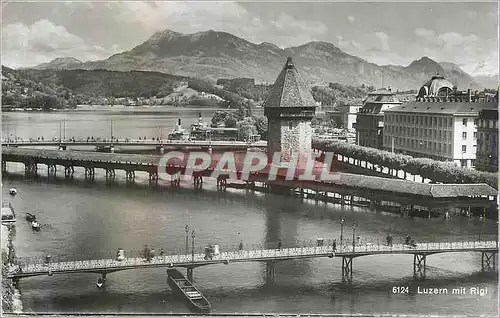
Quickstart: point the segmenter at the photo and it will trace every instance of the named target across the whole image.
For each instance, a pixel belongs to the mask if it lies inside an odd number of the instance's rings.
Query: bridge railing
[[[235,261],[239,260],[287,258],[305,256],[325,256],[329,254],[333,255],[333,246],[317,246],[315,247],[305,247],[274,249],[256,250],[244,250],[225,252],[209,257],[204,253],[177,255],[171,255],[155,256],[149,259],[141,257],[131,257],[120,260],[112,259],[88,260],[66,261],[56,261],[52,260],[49,262],[26,263],[22,262],[13,268],[12,272],[19,273],[39,273],[63,271],[76,271],[83,270],[87,271],[98,270],[106,270],[121,269],[125,267],[136,267],[156,265],[164,265],[168,266],[196,264],[212,261]]]
[[[135,139],[121,138],[119,139],[116,138],[112,139],[89,139],[91,140],[83,139],[67,139],[61,140],[57,139],[31,140],[2,140],[2,144],[7,145],[48,145],[63,143],[62,144],[82,143],[91,145],[98,144],[110,144],[114,143],[127,144],[146,144],[150,145],[155,144],[155,145],[168,144],[180,144],[203,145],[209,144],[216,145],[220,144],[223,145],[247,145],[252,144],[259,145],[263,144],[258,142],[254,143],[250,142],[229,140],[183,140],[161,139]]]
[[[314,255],[334,252],[341,253],[374,253],[378,252],[387,253],[407,251],[412,252],[418,251],[427,252],[450,250],[465,250],[498,248],[498,242],[495,235],[482,235],[479,241],[476,235],[454,238],[450,237],[442,241],[417,239],[414,245],[404,244],[395,240],[393,244],[389,244],[378,239],[360,242],[355,240],[354,245],[352,240],[344,239],[342,243],[335,239],[322,239],[294,242],[288,242],[280,247],[280,242],[272,242],[244,245],[241,250],[239,244],[225,244],[219,245],[220,255],[213,255],[212,260],[232,260],[271,257],[290,257],[302,255]],[[143,249],[125,250],[126,261],[119,262],[114,260],[117,251],[76,254],[71,256],[57,255],[51,255],[50,263],[63,269],[73,266],[101,267],[122,266],[126,264],[141,265],[170,262],[168,263],[192,262],[194,252],[194,261],[197,262],[205,260],[205,246],[200,246],[195,248],[193,253],[190,246],[187,251],[185,247],[164,248],[161,254],[161,248],[153,248],[155,255],[150,262],[145,261]],[[40,255],[36,257],[17,258],[15,264],[27,270],[33,266],[45,266],[46,260],[45,255]]]

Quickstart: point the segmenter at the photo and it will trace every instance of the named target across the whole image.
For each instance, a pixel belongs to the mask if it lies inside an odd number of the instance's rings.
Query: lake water
[[[326,205],[278,195],[253,194],[237,190],[217,193],[215,182],[208,180],[201,192],[194,191],[188,182],[179,189],[172,189],[167,185],[154,189],[148,186],[147,175],[138,174],[136,185],[126,187],[124,173],[117,172],[117,184],[108,187],[104,183],[104,172],[97,170],[96,183],[90,184],[83,181],[83,170],[76,168],[74,181],[23,180],[23,165],[8,164],[8,175],[3,176],[3,198],[12,202],[20,218],[17,223],[15,243],[18,257],[40,257],[48,253],[55,257],[88,258],[97,255],[111,255],[115,249],[138,250],[145,244],[157,249],[180,250],[184,248],[186,223],[196,231],[195,244],[197,249],[209,243],[232,247],[242,241],[248,249],[255,244],[270,245],[282,239],[284,247],[319,238],[331,239],[340,237],[340,218],[345,218],[344,236],[352,236],[351,224],[356,221],[356,232],[366,241],[382,241],[390,228],[397,241],[407,234],[415,238],[441,240],[497,232],[497,225],[489,220],[469,219],[457,216],[451,219],[408,219],[389,214],[371,212],[366,209]],[[275,284],[265,284],[265,263],[239,263],[201,267],[194,270],[195,284],[211,302],[214,313],[300,313],[389,314],[495,315],[498,310],[498,282],[496,275],[481,273],[481,253],[447,253],[427,256],[427,281],[413,282],[413,255],[366,256],[354,259],[352,285],[342,284],[341,257],[277,262]],[[76,274],[45,276],[21,279],[20,286],[25,311],[43,312],[146,313],[184,313],[188,311],[182,300],[175,298],[166,282],[165,269],[143,269],[108,274],[106,290],[96,290],[97,274]],[[65,121],[66,137],[109,137],[111,118],[113,122],[113,134],[118,137],[158,136],[171,130],[180,116],[186,126],[197,121],[198,113],[208,122],[215,109],[181,109],[167,108],[88,108],[64,112],[42,113],[2,113],[2,132],[25,138],[41,136],[48,138],[59,137],[59,122]],[[451,288],[477,287],[487,288],[487,295],[451,295]],[[35,213],[43,226],[42,231],[34,234],[22,217],[26,212]],[[422,295],[416,293],[418,287],[449,288],[449,295]],[[411,294],[393,294],[394,286],[410,286]],[[8,195],[8,188],[17,188],[18,194],[15,198]]]

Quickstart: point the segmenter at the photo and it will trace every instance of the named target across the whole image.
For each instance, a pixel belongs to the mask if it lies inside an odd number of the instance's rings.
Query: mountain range
[[[485,83],[491,85],[495,81],[482,79],[479,83],[456,64],[444,62],[439,63],[427,57],[414,61],[406,67],[391,65],[380,66],[353,55],[348,54],[329,42],[315,41],[299,46],[282,49],[274,44],[265,42],[256,44],[226,32],[208,31],[191,34],[183,34],[169,30],[154,33],[148,40],[128,51],[113,55],[105,60],[82,62],[73,58],[58,58],[50,62],[36,66],[35,69],[85,69],[90,70],[101,69],[121,71],[129,71],[133,70],[150,71],[214,80],[221,78],[235,78],[240,77],[255,78],[257,82],[273,83],[280,71],[287,57],[292,57],[303,78],[310,84],[320,85],[330,82],[356,86],[363,84],[378,87],[382,85],[402,90],[417,89],[435,74],[440,73],[460,89],[482,88]],[[490,88],[496,88],[497,84]]]

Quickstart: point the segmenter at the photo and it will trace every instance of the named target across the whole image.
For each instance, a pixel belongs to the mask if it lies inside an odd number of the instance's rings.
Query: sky
[[[193,1],[110,1],[106,2],[62,1],[40,1],[20,2],[13,0],[2,0],[2,64],[12,67],[33,66],[60,57],[73,57],[83,61],[105,59],[113,54],[129,50],[147,40],[153,33],[167,29],[183,33],[194,33],[211,29],[228,32],[254,43],[269,42],[282,47],[298,46],[311,41],[326,41],[332,43],[344,51],[380,65],[408,65],[414,60],[426,56],[440,62],[453,62],[472,75],[490,75],[499,73],[498,56],[498,34],[499,6],[497,2],[398,2],[295,2],[275,1],[271,2]]]

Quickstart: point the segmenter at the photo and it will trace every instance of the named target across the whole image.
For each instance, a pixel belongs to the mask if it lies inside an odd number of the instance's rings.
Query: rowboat
[[[193,284],[181,274],[178,270],[174,269],[167,269],[168,278],[167,281],[173,290],[180,293],[183,297],[189,306],[191,310],[201,313],[209,313],[211,308],[211,304],[209,302]]]
[[[26,213],[26,219],[29,223],[30,222],[36,221],[36,217],[35,215],[30,213]]]

